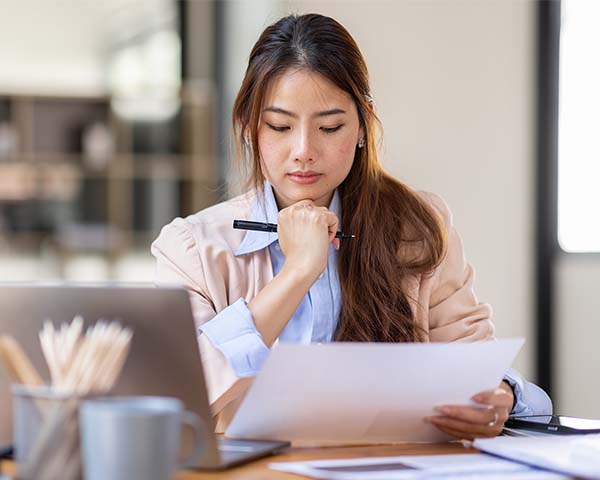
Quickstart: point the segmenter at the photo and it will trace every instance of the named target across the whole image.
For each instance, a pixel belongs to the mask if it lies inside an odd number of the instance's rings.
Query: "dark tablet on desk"
[[[594,419],[582,418],[558,415],[534,415],[532,416],[512,416],[506,421],[505,426],[509,428],[531,430],[557,434],[575,434],[600,433],[600,419]]]

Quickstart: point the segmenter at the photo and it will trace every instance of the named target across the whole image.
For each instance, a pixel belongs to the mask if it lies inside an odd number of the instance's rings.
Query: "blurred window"
[[[109,64],[109,81],[113,102],[113,107],[121,117],[131,120],[152,121],[167,120],[174,117],[180,107],[179,94],[181,86],[181,49],[179,33],[173,27],[145,33],[136,37],[136,41],[115,50]]]
[[[600,252],[600,130],[598,124],[598,113],[600,109],[600,63],[598,59],[598,47],[600,43],[600,0],[562,0],[560,60],[559,101],[559,134],[558,157],[559,162],[558,185],[558,242],[565,252]]]

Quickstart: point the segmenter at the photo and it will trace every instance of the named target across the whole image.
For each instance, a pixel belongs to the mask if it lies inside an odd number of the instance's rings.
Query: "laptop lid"
[[[198,414],[204,421],[207,428],[205,451],[197,466],[208,468],[219,466],[220,459],[214,435],[214,425],[209,406],[196,334],[188,293],[183,289],[176,288],[70,285],[16,285],[0,284],[0,333],[11,335],[19,342],[44,379],[49,380],[49,374],[42,356],[38,335],[45,319],[51,319],[54,323],[71,322],[75,315],[83,316],[85,327],[92,325],[99,319],[116,320],[134,330],[130,352],[113,394],[118,395],[156,395],[177,397],[184,403],[186,408]],[[12,405],[9,382],[4,371],[0,367],[0,446],[12,443]],[[182,450],[190,453],[192,446],[191,432],[184,431]]]

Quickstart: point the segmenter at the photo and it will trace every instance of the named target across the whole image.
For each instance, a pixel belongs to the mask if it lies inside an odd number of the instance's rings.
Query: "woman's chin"
[[[323,191],[323,189],[309,188],[303,187],[305,188],[297,188],[291,189],[286,193],[283,194],[290,200],[290,205],[304,200],[310,200],[319,206],[328,206],[334,191]]]

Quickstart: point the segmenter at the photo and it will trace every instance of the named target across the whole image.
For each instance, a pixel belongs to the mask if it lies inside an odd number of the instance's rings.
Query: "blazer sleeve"
[[[213,414],[217,414],[229,403],[243,394],[250,384],[252,378],[241,378],[237,376],[224,354],[211,343],[207,336],[202,334],[198,327],[206,323],[217,315],[207,284],[204,267],[196,241],[185,219],[178,218],[163,228],[159,236],[152,244],[151,251],[156,259],[155,283],[160,286],[181,286],[189,291],[198,336],[197,336],[210,403]]]
[[[444,259],[433,274],[433,285],[429,301],[429,340],[437,342],[462,341],[471,341],[491,339],[494,335],[494,326],[491,319],[493,310],[489,304],[478,302],[473,289],[474,275],[473,267],[466,261],[464,253],[462,239],[453,225],[451,212],[441,198],[429,193],[429,200],[434,210],[438,212],[445,226],[447,234],[447,251]]]

